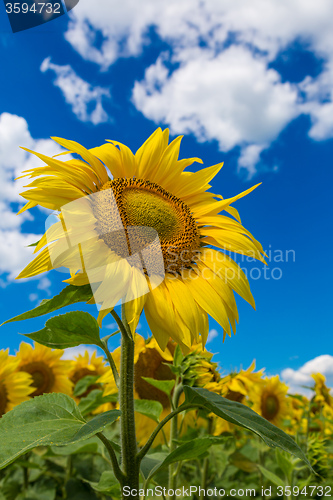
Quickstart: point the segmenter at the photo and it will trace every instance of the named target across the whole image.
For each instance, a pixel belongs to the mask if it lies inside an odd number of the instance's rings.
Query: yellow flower
[[[249,368],[245,370],[242,370],[238,373],[231,373],[221,379],[220,383],[221,391],[221,395],[226,398],[235,401],[243,403],[249,391],[253,386],[257,386],[263,382],[262,378],[263,374],[263,370],[257,371],[259,372],[254,372],[255,366],[255,361],[253,361]]]
[[[289,417],[290,411],[287,396],[288,386],[279,380],[279,375],[270,378],[266,378],[262,384],[252,386],[249,395],[249,399],[252,401],[253,405],[252,409],[256,412],[275,425],[279,426],[285,418]]]
[[[194,342],[207,342],[209,314],[222,326],[225,335],[235,331],[238,314],[234,293],[238,293],[254,307],[254,302],[246,276],[231,258],[209,246],[250,256],[264,262],[262,245],[241,225],[238,212],[231,204],[252,191],[255,186],[229,199],[209,192],[210,182],[221,169],[222,163],[194,172],[184,170],[195,162],[203,163],[197,158],[178,160],[181,137],[177,137],[168,146],[169,132],[158,128],[134,155],[128,147],[114,140],[89,150],[75,142],[54,137],[56,142],[82,158],[65,162],[34,152],[47,165],[25,171],[25,175],[33,179],[22,196],[29,201],[21,211],[38,205],[61,212],[59,222],[50,227],[34,250],[40,254],[20,273],[19,278],[25,278],[62,266],[70,269],[71,277],[67,282],[78,286],[91,283],[94,290],[94,300],[101,305],[99,323],[120,299],[125,302],[126,315],[134,334],[143,307],[150,328],[161,349],[165,349],[171,336],[187,353]],[[144,255],[144,267],[137,253]],[[218,215],[224,210],[228,215]]]
[[[314,390],[316,394],[314,398],[314,401],[323,404],[324,406],[326,405],[332,409],[333,409],[333,398],[330,392],[330,389],[326,386],[325,381],[326,383],[326,377],[320,373],[316,373],[318,374],[312,374],[312,378],[314,379],[315,383]]]
[[[87,349],[83,355],[79,354],[75,358],[70,364],[69,378],[73,383],[74,385],[81,379],[89,375],[94,376],[101,376],[108,371],[108,367],[105,361],[103,356],[97,357],[96,351],[93,352],[91,357]]]
[[[73,385],[68,376],[70,365],[69,361],[60,360],[65,351],[61,350],[53,350],[45,346],[36,343],[33,348],[29,343],[22,342],[16,356],[18,363],[18,371],[29,373],[33,380],[32,384],[35,389],[31,396],[34,397],[46,393],[58,392],[71,395],[72,391]]]
[[[29,399],[29,397],[34,390],[31,385],[32,381],[32,377],[28,374],[18,372],[17,369],[19,362],[13,356],[9,356],[8,350],[1,350],[0,353],[0,417],[4,414],[12,409],[17,405]]]

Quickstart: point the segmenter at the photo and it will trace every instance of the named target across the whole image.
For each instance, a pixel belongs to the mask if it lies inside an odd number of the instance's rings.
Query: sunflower
[[[96,351],[95,351],[90,355],[87,349],[82,356],[80,353],[72,362],[71,360],[71,367],[68,375],[70,379],[74,386],[83,378],[87,376],[92,376],[98,378],[108,371],[109,369],[105,361],[103,355],[98,357]],[[87,396],[92,390],[97,389],[102,389],[101,384],[97,382],[91,384],[87,390],[82,394],[80,394],[80,397],[75,397],[76,402],[79,403],[81,398]],[[105,411],[109,408],[102,405],[93,413],[99,413]]]
[[[207,342],[209,314],[222,326],[225,335],[235,331],[238,314],[234,292],[240,295],[254,307],[254,301],[245,275],[231,257],[211,247],[250,256],[264,262],[262,245],[241,224],[238,212],[231,204],[251,192],[255,186],[231,198],[225,199],[208,191],[211,181],[223,166],[219,164],[194,172],[184,170],[195,162],[203,163],[199,158],[178,159],[181,137],[177,137],[169,144],[169,131],[158,128],[134,154],[128,147],[114,140],[90,150],[73,141],[55,138],[56,142],[82,158],[63,161],[30,151],[45,162],[45,166],[24,171],[24,175],[33,179],[22,196],[29,201],[19,213],[38,205],[60,212],[58,222],[49,228],[36,247],[35,252],[42,250],[17,278],[26,278],[62,266],[69,269],[72,277],[66,281],[77,286],[91,283],[95,302],[100,304],[99,323],[120,299],[125,303],[126,315],[134,334],[141,313],[144,308],[149,326],[161,349],[165,349],[171,336],[187,353],[194,342]],[[228,215],[219,215],[222,210]]]
[[[90,355],[87,349],[83,355],[75,356],[74,360],[71,363],[71,367],[69,373],[69,377],[74,385],[81,379],[89,375],[92,376],[101,376],[108,371],[108,367],[105,361],[103,355],[98,357],[96,351],[95,351]]]
[[[290,411],[287,396],[288,386],[279,380],[279,375],[273,377],[264,379],[262,384],[252,386],[249,396],[250,401],[253,403],[252,409],[256,412],[275,425],[279,426],[285,418],[289,417]]]
[[[317,373],[312,375],[312,379],[313,378],[315,382],[314,391],[315,391],[314,402],[317,402],[332,409],[333,409],[333,397],[331,394],[331,390],[327,387],[325,383],[327,378],[321,373]]]
[[[31,384],[33,380],[31,376],[27,373],[18,372],[17,369],[19,362],[14,357],[9,355],[8,350],[1,350],[0,353],[0,417],[4,414],[12,409],[17,405],[29,399],[29,397],[34,390]]]
[[[253,361],[249,368],[245,370],[241,370],[240,372],[234,372],[222,378],[220,382],[221,390],[221,395],[227,399],[243,403],[247,395],[253,386],[257,386],[263,382],[262,378],[264,369],[254,373],[255,367],[255,361]]]
[[[218,371],[218,364],[212,361],[213,354],[209,352],[199,344],[194,344],[191,349],[191,350],[184,358],[182,362],[182,372],[183,384],[186,385],[198,387],[204,387],[213,392],[217,392],[216,388],[220,379],[220,375]]]
[[[35,389],[32,393],[31,398],[45,393],[58,392],[71,395],[72,393],[73,384],[68,376],[70,368],[70,363],[60,359],[65,352],[62,350],[54,350],[39,344],[35,344],[33,348],[29,343],[22,342],[16,356],[18,363],[18,370],[30,374],[33,380],[32,384]]]

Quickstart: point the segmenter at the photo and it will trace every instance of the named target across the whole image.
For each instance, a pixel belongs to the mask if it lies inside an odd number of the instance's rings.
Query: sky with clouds
[[[21,146],[50,155],[60,153],[60,147],[49,138],[57,136],[75,140],[90,148],[99,145],[107,139],[119,140],[135,151],[157,126],[168,127],[172,136],[184,135],[180,155],[202,157],[205,166],[224,161],[224,167],[213,182],[213,191],[227,198],[261,181],[258,190],[236,203],[244,224],[262,243],[269,256],[267,268],[239,257],[238,261],[249,277],[257,308],[255,312],[239,299],[240,324],[236,336],[222,344],[220,327],[212,320],[208,346],[226,370],[249,366],[253,359],[270,374],[280,373],[292,387],[311,384],[311,373],[322,370],[333,386],[333,350],[331,310],[332,245],[331,214],[333,131],[333,42],[332,31],[333,5],[332,0],[251,0],[146,0],[139,2],[132,0],[81,0],[71,13],[36,28],[12,34],[4,6],[0,6],[0,218],[0,321],[24,311],[61,290],[64,276],[54,271],[31,280],[15,281],[15,277],[31,259],[32,249],[27,246],[38,240],[44,231],[48,211],[37,209],[15,216],[23,201],[20,195],[25,180],[13,181],[25,169],[37,164],[38,160],[22,150]],[[42,328],[44,319],[3,326],[0,331],[1,347],[10,347],[13,353],[23,338],[19,335]],[[139,332],[147,336],[147,325],[143,317]],[[105,321],[105,335],[110,331],[111,321]],[[94,306],[86,306],[86,310],[96,315]],[[115,348],[119,339],[115,337],[111,346]]]

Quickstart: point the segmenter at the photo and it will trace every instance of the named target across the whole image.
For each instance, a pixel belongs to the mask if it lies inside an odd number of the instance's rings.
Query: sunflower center
[[[236,402],[242,402],[245,396],[239,392],[230,390],[229,389],[225,397],[225,398]]]
[[[157,232],[160,240],[165,267],[168,271],[179,271],[190,266],[200,245],[199,232],[195,221],[188,207],[179,199],[158,185],[144,180],[129,178],[118,178],[104,184],[93,207],[93,211],[97,221],[97,227],[102,238],[109,248],[120,256],[124,258],[130,253],[135,253],[154,241],[156,233],[152,234],[147,231],[141,232],[135,250],[131,248],[126,230],[128,226],[152,228]],[[126,233],[126,242],[123,232],[114,230],[115,220],[119,219],[119,213]]]
[[[156,380],[171,380],[175,378],[169,367],[165,364],[166,362],[155,348],[151,349],[149,348],[144,352],[140,353],[139,357],[135,365],[135,373],[134,377],[135,381],[135,389],[140,399],[145,399],[159,401],[165,409],[170,405],[168,396],[162,391],[145,381],[142,377],[154,378]]]
[[[280,405],[278,400],[276,396],[274,395],[267,395],[263,402],[262,409],[262,416],[268,420],[271,420],[275,418],[279,411]]]
[[[0,417],[5,413],[8,401],[8,397],[6,387],[0,381]]]
[[[55,378],[52,369],[44,363],[39,361],[28,363],[20,367],[20,370],[30,373],[33,379],[32,386],[37,389],[29,396],[32,397],[38,396],[42,394],[51,392],[55,381]]]

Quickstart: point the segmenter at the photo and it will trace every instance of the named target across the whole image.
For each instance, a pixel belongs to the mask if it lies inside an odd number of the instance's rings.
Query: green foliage
[[[148,417],[155,421],[158,424],[159,420],[161,414],[163,410],[163,407],[161,403],[157,401],[149,400],[141,400],[137,399],[134,401],[135,407],[135,411]]]
[[[73,399],[66,395],[54,393],[37,397],[21,404],[3,416],[0,421],[1,448],[0,453],[0,468],[3,468],[28,451],[38,446],[55,445],[63,445],[85,440],[101,431],[110,423],[116,420],[121,415],[117,409],[97,416],[88,422],[84,419]]]
[[[47,314],[51,313],[59,309],[78,302],[88,302],[93,296],[90,285],[76,286],[68,285],[57,295],[50,299],[44,299],[39,306],[33,309],[12,318],[4,322],[1,326],[7,323],[35,318]]]
[[[228,421],[251,431],[258,435],[271,447],[278,447],[294,455],[305,462],[311,469],[311,466],[304,453],[294,440],[288,435],[265,419],[243,404],[232,401],[222,397],[217,394],[202,388],[192,388],[185,385],[184,390],[186,399],[185,404],[197,405],[203,407]]]
[[[45,327],[41,330],[25,335],[27,337],[41,344],[51,348],[62,349],[73,347],[83,344],[101,345],[99,333],[99,326],[95,318],[86,312],[78,311],[74,311],[53,317],[46,321]]]
[[[175,380],[157,380],[152,378],[146,377],[142,377],[143,381],[144,380],[153,386],[157,388],[169,396],[170,396],[175,385]]]

